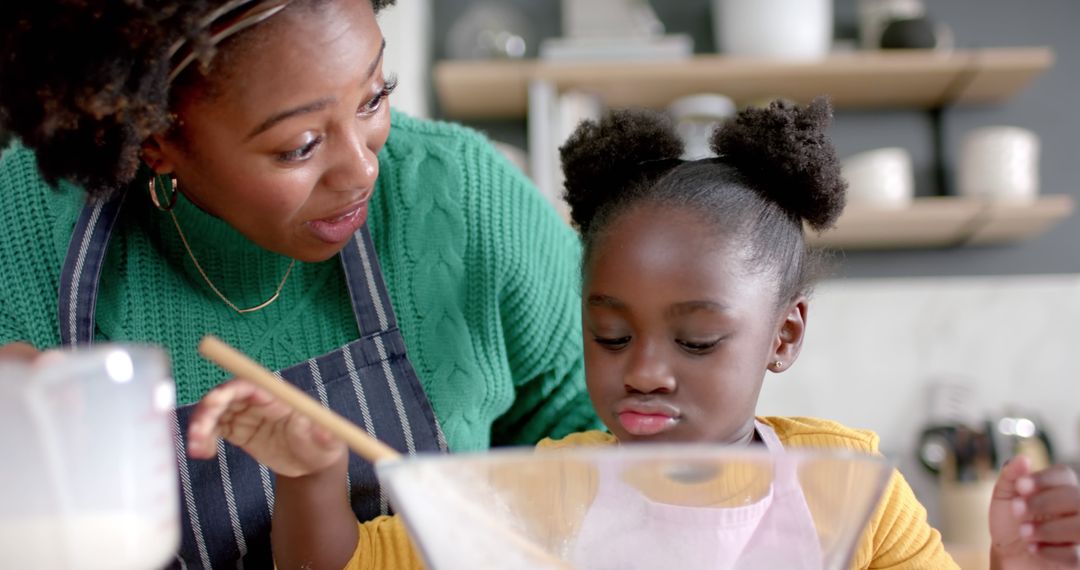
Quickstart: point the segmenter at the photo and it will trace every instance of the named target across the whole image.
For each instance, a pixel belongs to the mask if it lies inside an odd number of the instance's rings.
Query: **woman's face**
[[[714,229],[695,214],[679,209],[651,205],[635,207],[617,217],[594,245],[586,272],[583,294],[583,326],[587,384],[595,409],[610,431],[622,442],[647,441],[736,443],[753,434],[754,411],[765,372],[781,359],[787,367],[799,352],[807,304],[800,298],[778,312],[775,279],[766,272],[749,272],[739,249],[716,239]]]
[[[366,220],[367,208],[379,171],[377,155],[389,135],[390,119],[387,84],[382,71],[383,38],[368,0],[333,0],[310,10],[304,7],[288,8],[252,30],[259,38],[245,38],[211,74],[212,85],[192,87],[177,105],[178,135],[157,137],[145,147],[147,160],[158,171],[176,174],[181,192],[204,210],[224,220],[256,244],[281,254],[305,261],[320,261],[335,255]]]

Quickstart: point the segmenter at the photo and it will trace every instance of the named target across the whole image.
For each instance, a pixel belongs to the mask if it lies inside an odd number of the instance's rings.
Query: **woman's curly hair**
[[[641,110],[621,110],[610,113],[597,122],[587,121],[579,126],[560,150],[565,177],[565,198],[571,207],[571,218],[582,233],[586,269],[596,242],[615,217],[637,205],[686,208],[710,220],[719,234],[747,245],[751,262],[777,272],[781,301],[806,291],[822,269],[824,257],[806,247],[803,222],[819,232],[832,226],[844,208],[846,188],[835,151],[825,134],[833,112],[827,100],[819,97],[805,107],[777,101],[764,108],[747,108],[714,130],[710,142],[716,158],[682,161],[683,145],[668,118],[660,113]]]
[[[132,181],[139,167],[139,149],[147,137],[170,126],[170,61],[167,50],[179,38],[187,38],[205,62],[213,52],[205,30],[198,29],[198,22],[226,0],[6,0],[0,3],[0,128],[35,151],[40,172],[50,184],[65,178],[93,192],[106,192]],[[201,66],[192,65],[180,78],[190,80]],[[376,12],[395,0],[371,0]]]

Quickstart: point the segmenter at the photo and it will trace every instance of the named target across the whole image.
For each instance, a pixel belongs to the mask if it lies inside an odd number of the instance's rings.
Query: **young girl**
[[[568,199],[584,245],[582,301],[587,385],[594,407],[610,432],[582,432],[540,447],[649,442],[693,442],[769,448],[826,447],[877,453],[877,436],[822,419],[754,417],[764,373],[786,371],[798,357],[806,329],[809,289],[822,264],[804,240],[804,223],[819,231],[830,227],[843,209],[845,187],[833,149],[823,133],[832,113],[824,99],[803,108],[777,103],[766,109],[749,109],[714,134],[712,144],[719,158],[683,162],[681,143],[665,119],[646,112],[619,112],[580,127],[562,149]],[[418,565],[398,520],[386,517],[358,527],[339,491],[346,454],[343,446],[249,384],[235,380],[207,395],[191,428],[190,454],[210,458],[219,435],[240,446],[278,473],[274,522],[275,553],[282,568],[308,563],[367,568]],[[1030,475],[1025,461],[1014,461],[1002,472],[991,509],[994,561],[1001,568],[1077,568],[1077,545],[1080,541],[1080,491],[1074,473],[1061,467]],[[857,568],[955,568],[904,478],[896,471],[858,546],[854,563]]]

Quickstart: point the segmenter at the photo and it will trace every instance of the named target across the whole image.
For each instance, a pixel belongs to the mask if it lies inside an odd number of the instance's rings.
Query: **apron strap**
[[[68,247],[60,277],[58,307],[61,345],[68,347],[91,344],[93,340],[98,285],[110,236],[127,192],[115,192],[111,196],[99,198],[89,197],[77,220]]]
[[[350,298],[361,339],[372,338],[381,358],[386,358],[387,348],[382,337],[392,330],[394,338],[400,338],[393,306],[387,290],[368,224],[365,223],[353,236],[349,243],[339,254]],[[427,423],[433,426],[439,452],[448,452],[449,446],[440,423],[435,416],[424,389],[411,365],[410,363],[396,374],[405,374],[399,379],[389,366],[384,365],[383,373],[388,386],[406,438],[406,452],[411,455],[417,453],[412,437],[413,430],[397,384],[411,387]]]
[[[785,449],[782,443],[772,427],[755,418],[754,424],[756,432],[763,442],[767,450],[772,453],[783,453]]]
[[[362,338],[395,329],[397,325],[391,302],[387,292],[371,235],[367,223],[353,234],[350,243],[339,253],[359,331]]]

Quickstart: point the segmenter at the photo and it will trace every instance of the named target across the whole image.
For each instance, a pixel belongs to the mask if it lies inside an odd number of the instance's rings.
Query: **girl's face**
[[[237,45],[218,76],[211,77],[213,92],[196,85],[177,107],[179,137],[157,136],[143,148],[149,164],[158,172],[176,174],[181,192],[204,210],[224,220],[256,244],[281,254],[305,261],[320,261],[335,255],[364,221],[380,167],[376,156],[388,137],[390,124],[388,92],[382,70],[383,38],[368,0],[336,0],[312,9],[287,9],[259,25],[257,39]]]
[[[587,384],[595,409],[610,431],[622,442],[647,441],[736,443],[752,435],[755,406],[766,369],[787,368],[798,354],[805,323],[806,301],[802,297],[777,310],[775,280],[770,272],[749,272],[739,250],[715,238],[715,229],[687,210],[651,205],[634,207],[618,216],[596,242],[586,272],[583,294],[583,325]]]

